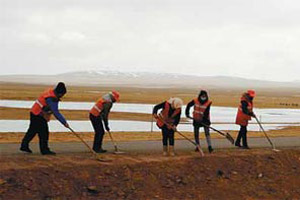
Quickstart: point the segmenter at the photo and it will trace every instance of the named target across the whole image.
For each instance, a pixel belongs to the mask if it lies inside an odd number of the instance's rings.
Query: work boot
[[[108,151],[106,150],[105,150],[101,148],[100,149],[95,151],[97,153],[106,153]]]
[[[28,153],[32,153],[32,150],[27,146],[23,146],[23,144],[20,148],[21,151]]]
[[[238,143],[235,143],[235,146],[239,148],[243,147]]]
[[[211,147],[213,146],[208,146],[208,150],[210,154],[211,153],[215,150]]]
[[[56,153],[52,151],[48,150],[46,151],[42,151],[41,154],[44,155],[56,155]]]
[[[163,156],[168,156],[168,148],[165,144],[163,147]]]
[[[175,146],[169,146],[169,152],[170,156],[175,156],[174,147]]]
[[[248,146],[243,146],[240,148],[245,149],[250,149],[250,147]]]

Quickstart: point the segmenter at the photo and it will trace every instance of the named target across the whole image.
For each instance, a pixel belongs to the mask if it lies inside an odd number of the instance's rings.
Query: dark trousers
[[[162,128],[162,141],[164,146],[167,146],[169,142],[170,147],[171,146],[174,146],[174,130],[170,129],[169,130],[165,124]]]
[[[22,144],[20,144],[24,147],[28,147],[30,142],[35,136],[38,133],[40,150],[41,152],[45,152],[49,151],[48,143],[49,137],[49,130],[47,121],[41,116],[30,113],[30,124],[28,129],[22,141]]]
[[[196,144],[200,144],[199,137],[199,130],[201,126],[197,125],[194,125],[194,136]],[[203,127],[204,129],[205,134],[208,146],[211,146],[211,141],[209,128],[207,127]]]
[[[242,126],[241,125],[240,130],[237,137],[236,142],[235,144],[238,145],[240,145],[241,138],[242,138],[243,146],[247,147],[248,146],[247,141],[247,126]]]
[[[103,135],[104,137],[105,132],[104,130],[101,116],[96,117],[93,115],[91,113],[89,117],[92,124],[93,128],[95,132],[93,147],[93,150],[96,151],[100,150],[102,147]]]

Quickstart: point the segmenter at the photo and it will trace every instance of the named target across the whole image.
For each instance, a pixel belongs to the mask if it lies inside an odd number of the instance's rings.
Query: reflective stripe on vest
[[[100,114],[101,110],[97,105],[94,105],[94,107]]]
[[[193,118],[198,121],[201,121],[203,117],[204,113],[208,107],[209,106],[210,106],[212,102],[211,101],[207,101],[203,104],[200,104],[200,102],[197,97],[196,99],[195,97],[194,101],[194,105]]]
[[[159,118],[157,120],[157,126],[161,128],[164,126],[165,122],[171,125],[175,122],[175,119],[174,118],[181,112],[181,108],[176,109],[170,117],[169,116],[170,105],[166,100],[165,105],[163,109],[159,114]]]
[[[43,107],[42,103],[38,100],[36,100],[35,103],[37,103],[42,109]]]
[[[108,101],[103,100],[105,99],[100,98],[92,108],[90,111],[91,114],[96,117],[99,116],[102,111],[103,107],[103,104]]]
[[[58,99],[57,98],[55,94],[53,89],[52,88],[48,88],[50,89],[45,90],[35,102],[32,107],[31,109],[31,113],[33,113],[35,115],[40,115],[43,110],[44,107],[47,106],[46,99],[50,97]]]

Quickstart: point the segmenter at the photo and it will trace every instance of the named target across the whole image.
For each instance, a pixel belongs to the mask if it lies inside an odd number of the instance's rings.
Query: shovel
[[[224,133],[223,132],[216,129],[210,126],[200,122],[200,124],[204,126],[205,127],[209,128],[222,135],[225,136],[228,141],[232,144],[234,144],[234,140],[230,134],[228,132]],[[190,117],[188,118],[192,119],[194,118]]]
[[[279,152],[281,150],[276,149],[275,146],[270,139],[264,129],[262,125],[259,120],[258,120],[256,116],[253,117],[255,118],[257,122],[264,134],[268,141],[272,147],[272,150],[276,152]]]
[[[118,146],[117,148],[117,144],[114,140],[110,131],[106,131],[108,132],[110,137],[115,149],[114,154],[123,154],[126,152],[119,151]]]
[[[176,132],[190,142],[195,145],[197,149],[198,149],[201,156],[203,157],[204,156],[204,152],[203,152],[201,147],[200,144],[198,144],[193,141],[180,132],[175,128],[174,131]]]
[[[79,138],[81,142],[85,145],[94,156],[96,160],[102,162],[107,162],[111,160],[104,159],[93,150],[84,140],[80,137],[78,133],[77,133],[70,127],[68,128],[73,134],[74,135],[78,138]]]
[[[201,147],[200,144],[198,144],[193,141],[180,132],[175,128],[172,129],[176,132],[191,143],[196,146],[196,147],[199,151],[201,157],[205,156],[204,155],[204,152],[203,152]],[[160,120],[162,120],[163,123],[167,125],[171,125],[169,124],[160,116],[158,116]]]

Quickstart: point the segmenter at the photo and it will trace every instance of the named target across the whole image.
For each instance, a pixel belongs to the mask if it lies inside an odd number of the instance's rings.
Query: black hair
[[[67,90],[65,84],[63,82],[59,82],[57,86],[56,86],[54,90],[57,95],[62,96],[67,93]]]
[[[208,101],[208,95],[207,91],[203,90],[201,90],[198,96],[198,99],[202,105],[204,103],[207,101]],[[202,96],[206,96],[207,97],[205,101],[202,101],[200,97]]]

